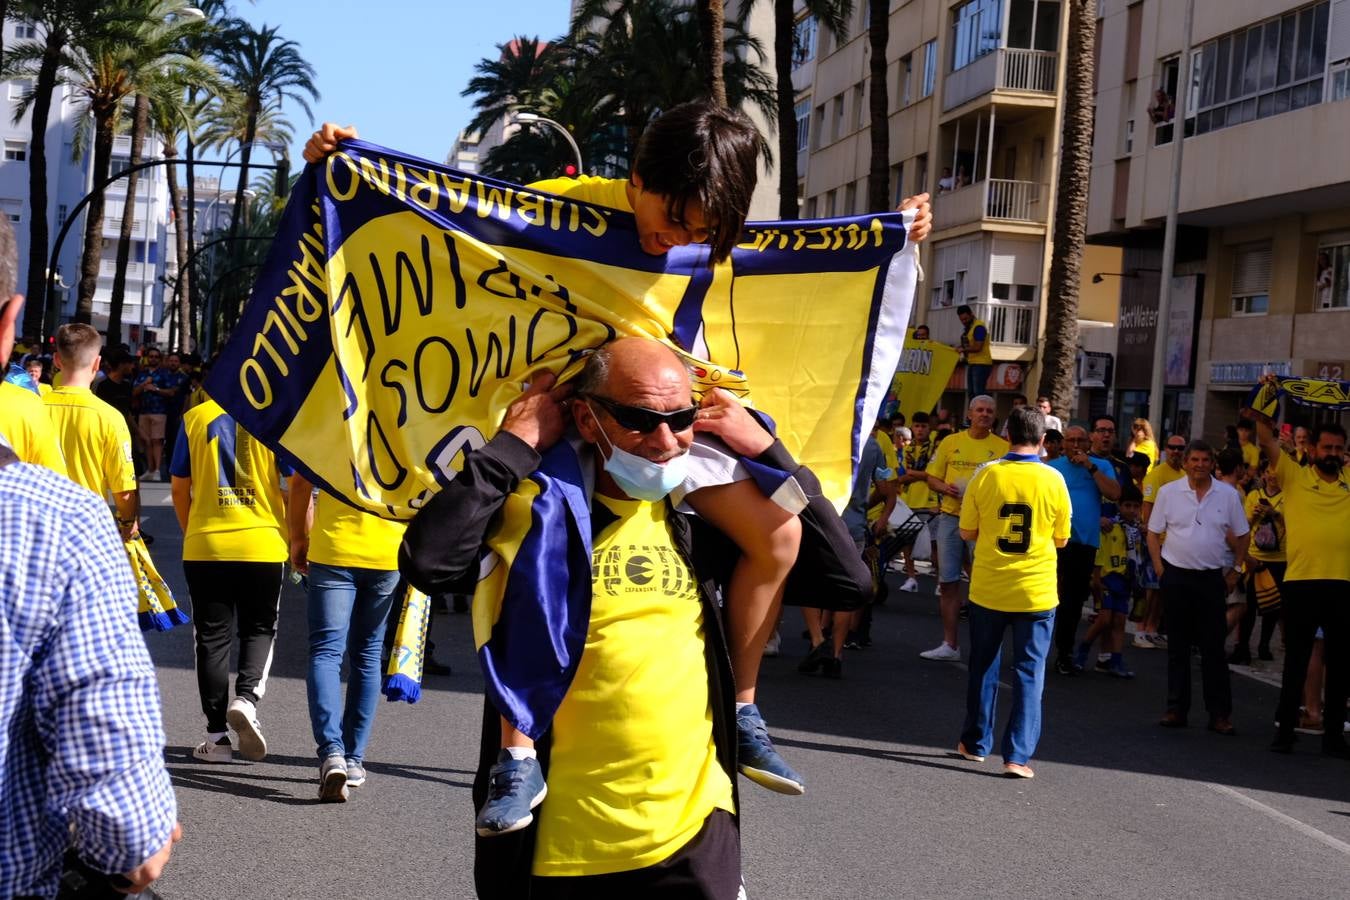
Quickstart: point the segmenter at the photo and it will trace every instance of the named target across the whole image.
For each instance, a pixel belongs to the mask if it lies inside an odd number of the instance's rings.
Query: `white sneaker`
[[[919,585],[917,581],[914,577],[909,577],[902,585],[899,589],[903,592],[917,592]]]
[[[919,654],[921,658],[937,661],[958,661],[962,658],[959,649],[950,646],[945,641],[937,647]]]
[[[1134,636],[1132,642],[1132,646],[1139,649],[1156,649],[1154,644],[1150,639],[1150,635],[1144,632],[1137,632]]]
[[[346,783],[348,787],[357,787],[363,785],[367,778],[367,774],[362,763],[352,759],[346,759],[346,766],[347,776]]]
[[[322,763],[320,770],[320,782],[318,795],[320,802],[344,802],[349,798],[347,765],[344,757],[337,755],[327,757]]]
[[[242,697],[235,697],[228,706],[226,716],[227,722],[237,735],[239,751],[244,758],[253,761],[261,761],[266,757],[267,746],[256,717],[256,708],[253,703]]]
[[[231,763],[233,758],[233,749],[228,737],[215,740],[208,738],[193,748],[192,756],[199,761],[214,763]]]
[[[779,656],[781,651],[781,634],[776,628],[767,642],[762,655],[767,658],[771,658]]]

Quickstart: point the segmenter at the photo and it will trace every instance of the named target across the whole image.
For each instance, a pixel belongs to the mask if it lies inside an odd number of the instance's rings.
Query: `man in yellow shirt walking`
[[[170,467],[173,506],[184,535],[183,568],[192,602],[198,684],[208,736],[192,753],[199,761],[230,763],[234,749],[227,731],[234,730],[238,749],[247,760],[260,761],[268,751],[255,710],[264,694],[273,651],[284,563],[288,550],[281,478],[292,473],[280,470],[273,453],[251,437],[213,400],[192,409],[183,418]],[[233,700],[229,695],[229,666],[234,633],[239,640],[238,667]]]
[[[967,711],[957,753],[970,761],[982,761],[992,750],[1002,646],[1005,631],[1012,630],[1015,673],[1012,709],[1002,742],[1005,775],[1029,779],[1035,774],[1028,764],[1038,742],[1041,728],[1041,703],[1046,661],[1054,629],[1055,609],[1059,602],[1057,584],[1057,549],[1067,544],[1071,532],[1069,491],[1060,472],[1040,462],[1039,454],[1044,432],[1044,415],[1028,406],[1012,411],[1008,421],[1011,449],[1003,458],[980,469],[967,486],[959,520],[961,539],[977,542],[971,578],[970,641]]]
[[[100,366],[101,335],[90,325],[77,323],[60,326],[56,336],[56,356],[63,375],[63,384],[49,392],[44,400],[71,479],[97,495],[113,501],[120,532],[124,540],[136,533],[138,524],[139,496],[132,454],[131,438],[124,416],[92,393],[91,386]]]
[[[350,788],[365,784],[364,752],[373,727],[381,684],[380,659],[383,636],[398,582],[397,553],[406,525],[357,510],[322,492],[316,493],[304,477],[295,473],[290,480],[288,516],[291,566],[307,576],[309,641],[308,706],[320,764],[319,800],[326,802],[344,802]],[[342,698],[341,669],[344,656],[348,658],[349,672],[345,704]]]

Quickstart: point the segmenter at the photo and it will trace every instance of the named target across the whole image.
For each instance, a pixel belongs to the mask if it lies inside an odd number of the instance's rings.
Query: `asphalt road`
[[[976,765],[951,756],[962,719],[966,674],[958,664],[926,662],[915,655],[941,637],[931,582],[924,578],[923,594],[898,594],[876,614],[872,648],[847,654],[841,681],[802,677],[794,669],[804,645],[796,612],[784,617],[784,656],[764,661],[759,702],[782,752],[809,782],[805,797],[781,797],[742,781],[744,872],[749,898],[1055,897],[1344,897],[1350,894],[1350,763],[1316,755],[1317,738],[1304,737],[1292,757],[1267,752],[1276,689],[1255,677],[1234,676],[1236,738],[1223,738],[1197,726],[1174,732],[1157,727],[1165,693],[1164,652],[1136,650],[1126,655],[1139,677],[1128,683],[1097,675],[1047,680],[1043,734],[1032,782],[1003,779],[997,757]],[[471,898],[472,815],[469,793],[481,714],[480,685],[466,616],[440,615],[432,625],[437,657],[454,665],[454,675],[430,678],[418,705],[382,703],[367,758],[369,781],[345,804],[317,804],[317,762],[306,713],[304,595],[288,583],[283,599],[277,653],[259,715],[271,750],[264,763],[205,764],[189,756],[204,731],[193,670],[191,627],[146,636],[160,672],[170,766],[186,834],[157,889],[167,898]],[[178,532],[164,484],[143,487],[154,558],[185,607]]]

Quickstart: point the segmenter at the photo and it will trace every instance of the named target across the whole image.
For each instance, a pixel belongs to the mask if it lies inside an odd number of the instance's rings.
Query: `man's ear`
[[[14,341],[16,330],[16,321],[24,303],[23,295],[15,294],[9,300],[0,310],[0,366],[7,365]]]
[[[580,435],[585,441],[593,443],[598,442],[600,429],[599,425],[591,408],[585,400],[578,398],[573,398],[571,402],[573,419]]]

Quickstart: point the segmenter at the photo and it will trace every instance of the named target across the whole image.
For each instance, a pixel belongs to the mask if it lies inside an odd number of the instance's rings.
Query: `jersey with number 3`
[[[987,608],[1005,612],[1035,612],[1054,608],[1057,604],[1057,541],[1070,537],[1070,499],[1063,477],[1053,468],[1037,460],[1027,461],[1004,458],[979,468],[967,487],[959,522],[961,530],[978,530],[970,588],[971,601]]]
[[[225,561],[282,562],[289,556],[284,508],[280,487],[281,478],[291,474],[281,469],[272,451],[250,436],[214,401],[210,400],[184,413],[170,468],[171,475],[192,479],[192,496],[182,558],[188,561]]]

